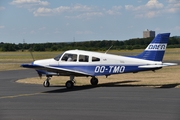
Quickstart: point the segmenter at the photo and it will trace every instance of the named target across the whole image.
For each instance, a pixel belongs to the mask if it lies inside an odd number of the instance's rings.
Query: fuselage
[[[67,69],[65,70],[78,71],[84,73],[90,76],[96,76],[105,75],[107,76],[113,74],[118,74],[132,72],[136,72],[148,70],[152,70],[153,69],[145,68],[140,68],[137,66],[146,65],[159,65],[163,63],[160,61],[154,61],[146,60],[130,57],[123,56],[110,54],[95,52],[86,51],[80,50],[69,50],[54,58],[41,60],[37,60],[33,62],[34,65],[49,66],[54,68]],[[72,57],[70,61],[67,60],[69,59],[68,56]],[[48,72],[53,72],[51,71],[45,71]],[[60,75],[61,75],[61,73],[57,73]],[[63,73],[63,75],[67,75],[65,74]],[[68,76],[70,75],[68,74],[67,74]]]

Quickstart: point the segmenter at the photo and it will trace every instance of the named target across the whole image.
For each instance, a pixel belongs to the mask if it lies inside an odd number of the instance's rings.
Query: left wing
[[[49,72],[57,73],[59,75],[68,76],[72,75],[79,76],[93,76],[85,72],[74,70],[67,69],[58,67],[48,66],[37,65],[31,64],[22,64],[21,67],[29,68],[34,69],[40,71],[38,70],[45,71],[44,73],[46,73],[46,71]]]

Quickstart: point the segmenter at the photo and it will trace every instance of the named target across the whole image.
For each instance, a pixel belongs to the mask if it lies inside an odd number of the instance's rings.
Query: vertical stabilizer
[[[163,34],[158,34],[153,40],[142,53],[134,57],[147,60],[158,61],[162,61],[163,59],[163,58],[166,48],[170,34],[171,33],[161,33]]]

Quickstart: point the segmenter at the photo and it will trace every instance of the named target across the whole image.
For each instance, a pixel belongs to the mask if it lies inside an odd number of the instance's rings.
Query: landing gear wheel
[[[70,80],[66,82],[66,88],[68,89],[72,89],[74,86],[74,82]]]
[[[90,81],[91,83],[91,85],[97,85],[98,83],[98,79],[96,77],[92,77]]]
[[[43,84],[44,87],[49,87],[50,86],[50,82],[46,80],[45,80]]]

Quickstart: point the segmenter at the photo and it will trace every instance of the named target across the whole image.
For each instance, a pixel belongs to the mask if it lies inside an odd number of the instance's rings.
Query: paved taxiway
[[[65,87],[59,86],[60,87],[55,86],[53,87],[45,88],[41,85],[20,84],[15,82],[17,79],[29,77],[36,76],[35,71],[31,70],[20,70],[16,71],[12,71],[0,72],[0,120],[47,120],[49,119],[53,120],[57,119],[68,120],[126,120],[132,120],[136,119],[141,120],[180,120],[180,89],[173,88],[173,85],[165,86],[161,88],[135,87],[136,86],[124,86],[112,84],[104,84],[97,87],[87,86],[80,87],[76,87],[72,90],[66,90]]]

